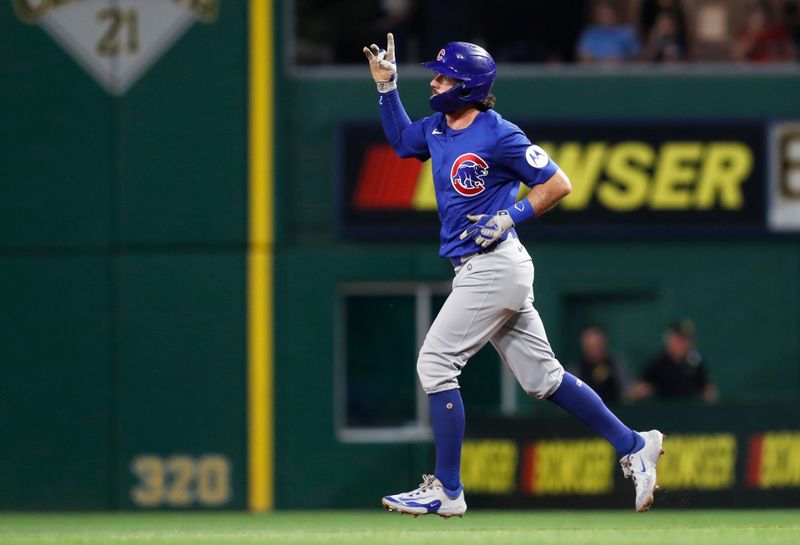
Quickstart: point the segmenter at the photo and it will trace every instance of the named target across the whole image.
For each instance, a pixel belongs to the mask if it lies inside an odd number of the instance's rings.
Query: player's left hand
[[[485,249],[497,242],[501,236],[515,225],[507,210],[502,210],[493,215],[467,215],[467,218],[475,223],[463,231],[460,236],[461,241],[467,238],[474,238],[475,243],[479,246]]]

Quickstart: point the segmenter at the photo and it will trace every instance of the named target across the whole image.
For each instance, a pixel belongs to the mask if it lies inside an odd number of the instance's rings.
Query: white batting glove
[[[372,76],[377,86],[378,92],[385,93],[396,89],[397,73],[395,54],[394,38],[392,33],[388,33],[386,50],[380,49],[375,43],[368,47],[364,47],[363,51],[369,63]]]
[[[463,231],[460,236],[461,241],[472,236],[477,245],[485,249],[497,242],[500,237],[514,226],[514,222],[509,214],[507,210],[502,210],[493,215],[467,215],[467,218],[475,223]]]

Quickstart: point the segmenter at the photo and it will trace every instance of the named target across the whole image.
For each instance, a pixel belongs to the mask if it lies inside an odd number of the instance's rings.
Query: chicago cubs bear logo
[[[467,153],[459,156],[454,162],[451,168],[451,182],[455,190],[460,194],[469,197],[479,194],[485,190],[484,179],[489,174],[489,168],[487,163],[479,156],[473,153]]]
[[[446,52],[445,53],[445,49],[441,49],[438,53],[436,59],[437,61],[441,61],[443,58]]]

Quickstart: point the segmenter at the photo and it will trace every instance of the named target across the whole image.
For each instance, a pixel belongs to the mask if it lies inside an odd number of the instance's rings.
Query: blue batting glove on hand
[[[502,210],[493,215],[467,215],[467,218],[475,223],[461,233],[460,239],[473,238],[476,244],[484,249],[488,248],[495,243],[510,229],[514,226],[514,222],[507,210]]]

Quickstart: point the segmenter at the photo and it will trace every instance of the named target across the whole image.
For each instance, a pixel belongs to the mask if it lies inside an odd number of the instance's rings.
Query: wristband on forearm
[[[379,93],[384,94],[397,89],[397,75],[396,66],[394,62],[389,63],[388,61],[380,61],[387,64],[385,65],[391,67],[391,72],[389,76],[389,81],[384,81],[376,82],[377,89]]]
[[[382,94],[387,93],[391,91],[396,89],[397,87],[396,79],[392,79],[394,80],[383,82],[376,82],[378,92]]]
[[[524,198],[507,209],[508,213],[515,225],[518,225],[519,223],[535,217],[536,213],[533,207],[527,199]]]

